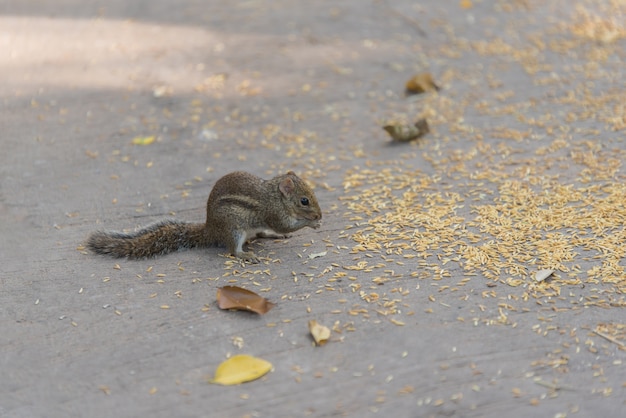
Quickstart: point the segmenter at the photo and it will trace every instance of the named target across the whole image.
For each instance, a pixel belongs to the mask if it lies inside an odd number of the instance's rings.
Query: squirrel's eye
[[[309,204],[309,199],[306,197],[302,197],[300,203],[304,206],[308,206]]]

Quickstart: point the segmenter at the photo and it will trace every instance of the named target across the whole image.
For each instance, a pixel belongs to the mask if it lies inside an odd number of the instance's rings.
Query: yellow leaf
[[[309,330],[312,336],[315,341],[316,345],[320,346],[325,344],[329,338],[331,333],[329,328],[319,323],[315,320],[309,320]]]
[[[236,355],[221,363],[216,370],[214,378],[208,382],[223,385],[234,385],[258,379],[267,373],[273,368],[272,364],[265,360],[248,355]]]
[[[152,144],[155,140],[155,136],[151,136],[143,137],[139,136],[134,138],[133,137],[132,144],[137,145],[148,145]]]

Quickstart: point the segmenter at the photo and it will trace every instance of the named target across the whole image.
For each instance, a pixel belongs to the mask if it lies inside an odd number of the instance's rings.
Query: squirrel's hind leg
[[[247,237],[245,231],[233,231],[232,241],[228,243],[228,247],[231,254],[238,258],[251,263],[259,263],[259,259],[257,257],[253,252],[249,252],[243,251],[243,246],[246,241]]]

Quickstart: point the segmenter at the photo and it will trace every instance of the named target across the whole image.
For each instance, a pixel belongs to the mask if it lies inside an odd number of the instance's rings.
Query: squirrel
[[[248,172],[238,171],[226,175],[218,179],[209,195],[207,203],[207,215],[205,223],[192,223],[174,220],[164,220],[148,226],[133,233],[99,231],[90,235],[86,244],[93,253],[136,259],[158,256],[182,249],[220,245],[225,246],[232,255],[250,263],[259,263],[258,259],[254,253],[243,250],[243,243],[256,237],[267,238],[286,238],[287,234],[308,226],[315,229],[321,226],[322,213],[314,193],[308,185],[292,171],[266,181]]]

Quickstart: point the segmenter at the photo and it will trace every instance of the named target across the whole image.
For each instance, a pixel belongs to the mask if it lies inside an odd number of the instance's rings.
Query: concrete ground
[[[216,417],[361,416],[437,417],[622,416],[626,401],[625,240],[625,132],[626,4],[621,0],[533,1],[288,1],[117,0],[1,1],[0,6],[0,144],[0,417],[212,416]],[[142,261],[117,260],[91,254],[82,246],[89,233],[98,229],[129,230],[166,217],[203,222],[205,200],[219,176],[240,168],[267,178],[292,169],[312,183],[325,214],[321,230],[302,229],[286,240],[255,241],[250,247],[266,260],[260,265],[239,265],[218,248],[182,252]],[[261,379],[230,388],[207,383],[221,361],[240,352],[271,361],[274,370]],[[218,310],[215,289],[228,283],[255,290],[277,304],[265,316]],[[416,142],[390,145],[382,124],[427,118],[431,132]],[[405,97],[404,82],[420,72],[430,72],[441,91]],[[306,328],[312,318],[334,329],[330,342],[315,348]],[[536,271],[554,269],[551,277],[537,282]]]

